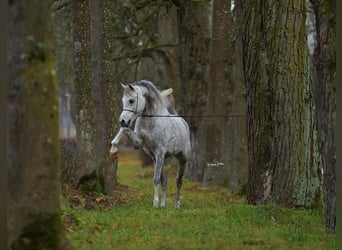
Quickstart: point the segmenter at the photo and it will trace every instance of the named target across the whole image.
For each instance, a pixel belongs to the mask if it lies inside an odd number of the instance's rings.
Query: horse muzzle
[[[126,123],[126,121],[122,119],[120,122],[120,126],[123,127],[129,127],[129,126],[131,122],[131,120],[128,120]]]
[[[120,115],[119,122],[121,127],[129,127],[131,123],[133,117],[131,113],[125,111]]]

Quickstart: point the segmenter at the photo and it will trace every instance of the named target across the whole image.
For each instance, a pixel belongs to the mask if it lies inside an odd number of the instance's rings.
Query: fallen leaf
[[[94,200],[99,203],[106,201],[104,200],[107,200],[103,197],[98,197]]]

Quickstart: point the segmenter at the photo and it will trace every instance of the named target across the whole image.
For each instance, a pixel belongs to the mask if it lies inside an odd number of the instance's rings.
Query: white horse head
[[[127,127],[131,125],[135,120],[141,114],[145,108],[146,102],[146,100],[143,94],[139,88],[130,84],[129,85],[125,85],[121,84],[124,90],[123,99],[122,97],[123,110],[120,116],[119,120],[122,127]]]

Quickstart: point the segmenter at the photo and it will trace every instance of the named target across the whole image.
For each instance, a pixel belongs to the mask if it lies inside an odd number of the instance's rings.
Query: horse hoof
[[[118,152],[112,152],[109,154],[110,158],[114,159],[118,157]]]
[[[180,208],[180,201],[176,201],[175,204],[175,208]]]
[[[118,157],[118,149],[116,145],[112,144],[112,146],[109,153],[110,158],[114,159]]]

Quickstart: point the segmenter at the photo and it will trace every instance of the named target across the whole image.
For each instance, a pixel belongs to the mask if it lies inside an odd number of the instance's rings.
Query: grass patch
[[[272,249],[335,249],[335,236],[324,233],[324,219],[322,210],[288,209],[272,206],[254,206],[246,205],[244,196],[227,197],[227,189],[221,188],[204,189],[200,185],[185,180],[183,185],[181,209],[174,209],[176,167],[167,166],[169,182],[166,208],[160,208],[156,209],[152,207],[153,193],[153,186],[152,182],[153,168],[140,168],[138,154],[124,154],[120,157],[118,171],[119,187],[115,197],[90,194],[85,197],[75,191],[65,190],[62,202],[63,220],[67,231],[67,235],[75,249],[107,250],[112,249]]]

